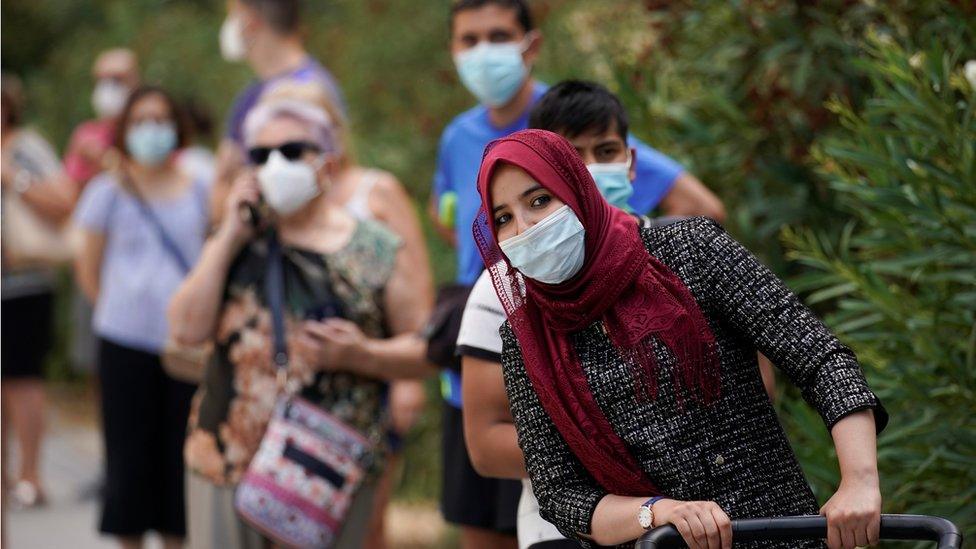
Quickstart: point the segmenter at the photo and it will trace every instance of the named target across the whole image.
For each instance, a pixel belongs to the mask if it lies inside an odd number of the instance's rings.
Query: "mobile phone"
[[[268,207],[262,198],[257,203],[249,202],[241,202],[238,213],[241,219],[255,229],[262,227],[269,218],[269,212]]]

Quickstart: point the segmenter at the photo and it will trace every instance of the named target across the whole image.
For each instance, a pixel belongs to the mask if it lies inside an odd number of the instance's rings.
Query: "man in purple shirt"
[[[345,114],[345,108],[340,90],[332,74],[306,52],[300,32],[300,0],[229,0],[227,17],[220,30],[220,50],[225,60],[233,62],[246,61],[258,77],[238,94],[231,109],[225,134],[217,151],[216,174],[211,202],[211,215],[216,220],[223,211],[223,201],[237,172],[245,165],[246,157],[242,139],[242,126],[247,114],[257,103],[265,91],[281,83],[310,83],[320,85],[333,103]]]

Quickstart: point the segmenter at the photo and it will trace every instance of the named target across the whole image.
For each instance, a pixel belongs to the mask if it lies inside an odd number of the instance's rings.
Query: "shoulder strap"
[[[288,363],[288,359],[285,330],[284,315],[284,287],[283,264],[280,244],[275,231],[268,231],[268,261],[265,280],[265,297],[271,313],[273,333],[274,338],[272,356],[273,362],[280,375],[284,373]]]
[[[182,251],[176,243],[169,235],[161,221],[155,214],[138,191],[133,182],[129,181],[127,187],[134,197],[139,211],[144,218],[155,230],[164,248],[178,264],[185,275],[190,272],[192,266],[190,261],[184,256]],[[127,174],[122,173],[122,177],[127,178]]]

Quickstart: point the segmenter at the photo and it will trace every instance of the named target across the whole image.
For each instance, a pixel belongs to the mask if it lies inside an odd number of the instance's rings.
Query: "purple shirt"
[[[265,80],[256,80],[238,94],[231,109],[226,130],[226,136],[242,147],[244,146],[243,137],[243,125],[247,115],[260,99],[263,92],[271,86],[287,82],[320,84],[336,105],[344,117],[347,112],[341,92],[333,76],[325,67],[309,56],[294,70],[274,76]]]

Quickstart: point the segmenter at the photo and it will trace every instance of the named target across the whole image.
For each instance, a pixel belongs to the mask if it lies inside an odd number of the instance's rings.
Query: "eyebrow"
[[[544,187],[538,183],[533,186],[520,194],[520,198],[524,198]],[[500,210],[506,207],[506,203],[493,207],[492,213],[496,213]]]
[[[614,137],[598,142],[593,148],[598,148],[612,145],[617,146],[625,147],[628,145],[619,137]]]

